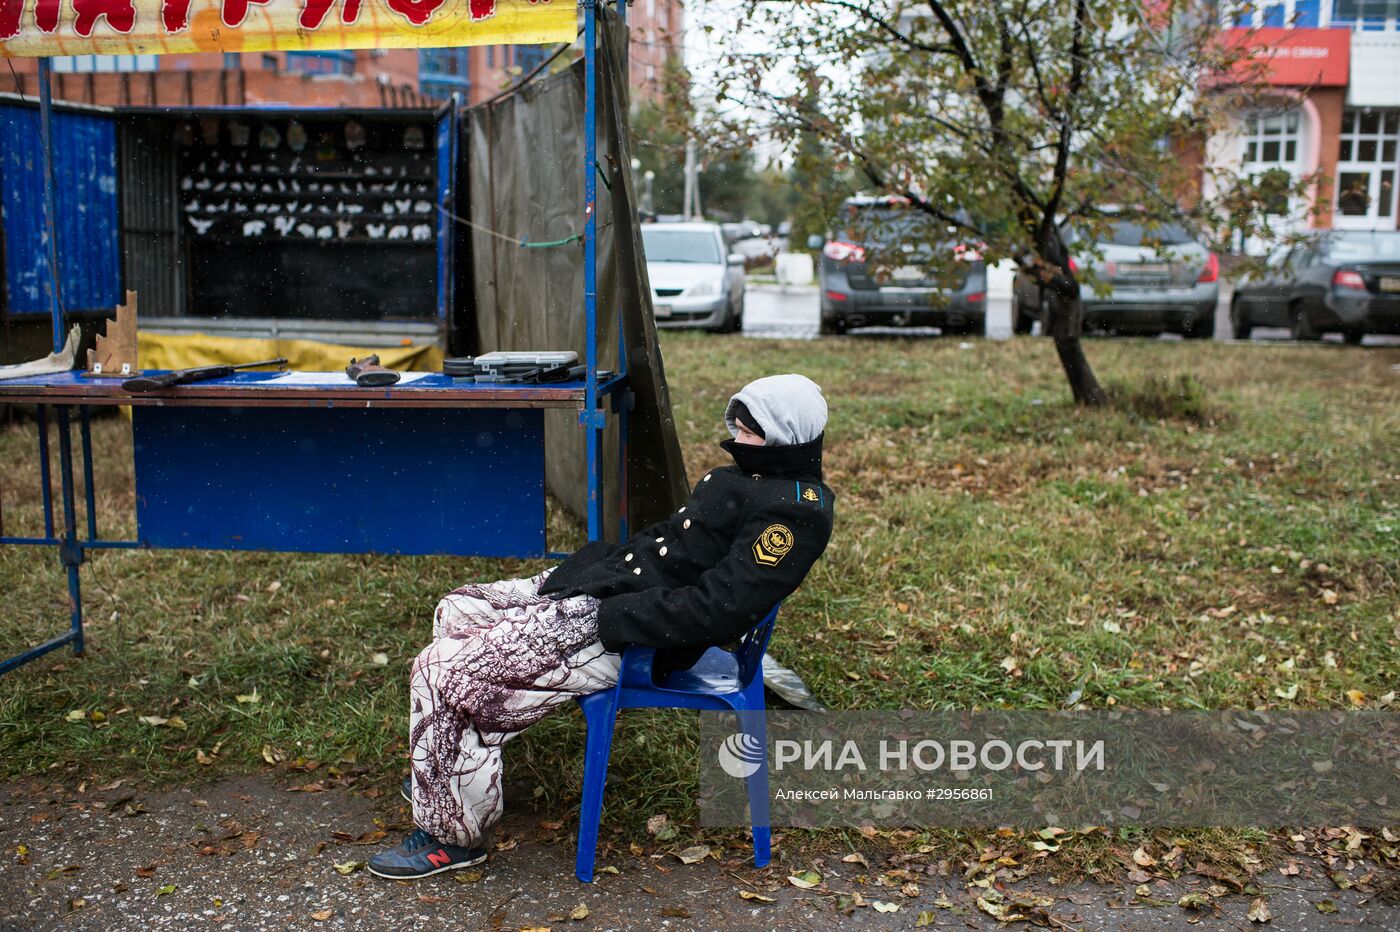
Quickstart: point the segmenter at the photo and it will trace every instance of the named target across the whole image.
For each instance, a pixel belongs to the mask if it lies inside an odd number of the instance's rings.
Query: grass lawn
[[[800,370],[824,385],[832,413],[826,444],[827,480],[839,496],[832,546],[782,616],[771,650],[833,708],[1323,708],[1391,706],[1400,675],[1400,349],[1093,340],[1087,351],[1119,402],[1102,412],[1074,409],[1049,342],[865,339],[796,342],[666,332],[662,342],[690,477],[723,463],[721,410],[733,390],[758,375]],[[227,553],[111,552],[95,554],[84,570],[89,651],[81,660],[61,651],[0,680],[0,778],[50,771],[55,779],[188,778],[277,766],[346,773],[387,791],[403,772],[407,665],[430,633],[430,612],[441,593],[467,580],[528,574],[538,562]],[[662,811],[683,825],[694,818],[694,718],[677,712],[623,715],[610,783],[608,820],[640,838],[644,817]],[[67,595],[52,551],[0,547],[0,648],[8,654],[63,630]],[[569,709],[512,744],[506,774],[562,815],[577,803],[582,765],[582,718]],[[131,533],[132,493],[127,422],[111,417],[95,425],[104,532]],[[40,527],[32,423],[0,434],[6,533]],[[1274,838],[1261,832],[1198,832],[1175,840],[1266,857]],[[949,832],[916,836],[933,845],[981,845],[987,836]]]

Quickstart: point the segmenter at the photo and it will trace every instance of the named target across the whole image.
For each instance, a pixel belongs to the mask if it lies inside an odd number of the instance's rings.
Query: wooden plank
[[[87,370],[84,374],[90,378],[123,379],[140,374],[137,353],[137,293],[127,289],[125,303],[116,307],[114,318],[107,321],[104,333],[96,336],[94,349],[89,350],[87,356]]]

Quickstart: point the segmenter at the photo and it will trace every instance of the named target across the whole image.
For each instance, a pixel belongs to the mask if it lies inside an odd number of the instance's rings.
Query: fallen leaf
[[[1213,908],[1213,901],[1211,897],[1204,893],[1194,892],[1183,895],[1177,902],[1177,905],[1182,908],[1189,909],[1202,909]]]
[[[1135,863],[1144,867],[1150,867],[1157,865],[1157,860],[1148,853],[1144,847],[1139,847],[1133,853],[1132,858]]]
[[[310,913],[312,919],[319,922],[327,920],[332,917],[334,913],[333,909],[329,908],[320,910]]]
[[[208,755],[201,749],[196,749],[196,759],[198,764],[204,766],[209,766],[214,762],[214,758]]]
[[[1358,689],[1351,689],[1346,691],[1346,695],[1354,706],[1363,706],[1366,700],[1366,694],[1362,691]]]
[[[1270,922],[1273,916],[1266,903],[1263,897],[1258,897],[1252,903],[1247,913],[1247,919],[1251,922],[1259,923],[1261,924]]]
[[[169,719],[153,715],[141,716],[137,719],[142,723],[155,727],[159,727],[168,723]]]
[[[65,721],[72,723],[83,721],[87,719],[87,711],[83,709],[75,709],[68,712],[65,717]]]
[[[235,697],[237,702],[241,704],[255,704],[260,702],[261,698],[256,686],[251,693],[245,694],[239,694]]]
[[[356,872],[362,869],[367,865],[365,861],[350,861],[334,863],[333,866],[337,873],[344,875],[348,875]]]
[[[177,889],[177,885],[172,883],[160,887],[157,891],[157,896],[162,896],[175,893]]]
[[[389,662],[389,658],[386,652],[375,652],[371,657],[371,661],[374,665],[381,666],[387,666]]]
[[[854,852],[843,857],[842,860],[845,863],[856,863],[868,868],[870,866],[864,855],[858,852]]]
[[[687,909],[680,907],[669,906],[661,908],[660,915],[664,917],[675,918],[690,918],[691,914]]]
[[[463,884],[470,884],[478,882],[483,876],[483,869],[468,869],[455,872],[453,878],[456,883]]]
[[[275,593],[281,589],[282,585],[281,581],[273,580],[266,588],[267,593]]]
[[[706,845],[696,845],[685,849],[676,855],[681,862],[685,864],[692,864],[700,862],[710,855],[711,849]]]
[[[871,905],[877,912],[884,913],[890,913],[897,912],[900,908],[899,904],[880,901],[872,901]]]
[[[581,903],[569,913],[569,920],[580,921],[586,919],[590,914],[588,907]]]
[[[808,889],[818,886],[822,881],[822,877],[818,872],[808,869],[789,876],[787,879],[789,883],[801,889]]]
[[[1274,695],[1285,700],[1292,700],[1297,696],[1299,689],[1299,685],[1295,683],[1285,687],[1279,687],[1274,690]]]
[[[915,923],[915,927],[925,927],[933,925],[935,918],[935,913],[931,911],[927,910],[919,913]]]
[[[1337,592],[1330,588],[1325,587],[1320,590],[1320,595],[1323,602],[1328,605],[1333,605],[1337,604],[1339,597]]]
[[[1338,908],[1334,901],[1328,900],[1323,900],[1314,903],[1315,908],[1320,912],[1326,914],[1334,914],[1338,912]]]
[[[775,902],[774,898],[766,896],[750,890],[742,890],[738,892],[741,899],[769,903]]]

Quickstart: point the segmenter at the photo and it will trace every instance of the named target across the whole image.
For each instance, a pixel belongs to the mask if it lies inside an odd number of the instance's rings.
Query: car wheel
[[[1290,334],[1292,339],[1296,341],[1315,341],[1320,339],[1321,335],[1314,329],[1306,310],[1300,303],[1294,303],[1290,308]]]
[[[1362,327],[1348,327],[1343,330],[1343,337],[1346,343],[1353,345],[1360,345],[1366,334],[1366,330]]]
[[[1249,340],[1253,327],[1244,311],[1241,307],[1238,298],[1231,300],[1230,317],[1233,339],[1238,340]]]
[[[819,329],[819,334],[823,336],[842,335],[846,333],[848,328],[844,317],[837,316],[830,318],[823,317],[820,322]]]
[[[1186,339],[1210,339],[1214,337],[1215,322],[1213,314],[1207,313],[1198,317],[1188,319],[1183,322],[1182,336]]]

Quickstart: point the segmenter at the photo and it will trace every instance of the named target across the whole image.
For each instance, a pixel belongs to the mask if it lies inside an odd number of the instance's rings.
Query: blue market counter
[[[45,529],[43,537],[0,537],[0,543],[55,546],[69,572],[75,615],[72,634],[0,664],[0,673],[64,642],[81,646],[81,602],[76,574],[86,550],[135,547],[338,553],[425,554],[524,558],[545,556],[544,408],[585,409],[586,389],[582,382],[524,385],[463,382],[439,374],[405,373],[401,383],[387,388],[358,388],[340,373],[242,372],[228,377],[146,394],[127,394],[116,380],[98,380],[71,373],[0,382],[0,401],[39,405]],[[91,464],[90,407],[132,405],[137,534],[134,540],[104,540],[98,535]],[[48,416],[58,413],[64,526],[56,529],[49,485]],[[87,523],[85,538],[76,525],[77,475],[69,435],[73,409],[79,413]],[[623,387],[625,379],[615,378],[598,385],[599,402]]]

